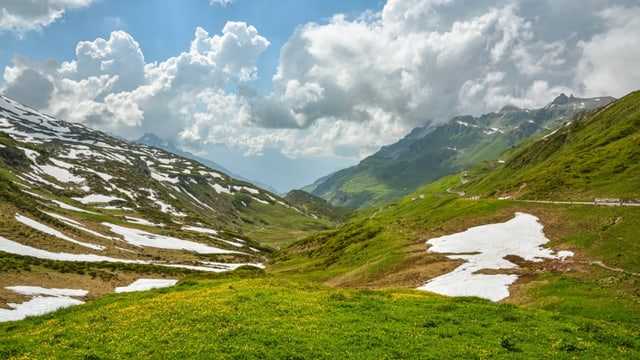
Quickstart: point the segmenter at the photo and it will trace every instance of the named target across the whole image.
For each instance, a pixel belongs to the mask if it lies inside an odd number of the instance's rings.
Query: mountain
[[[611,323],[623,324],[630,333],[640,335],[640,271],[638,234],[640,227],[640,94],[638,90],[597,110],[576,115],[555,129],[527,140],[490,161],[483,162],[467,171],[443,178],[420,188],[414,193],[378,207],[355,211],[345,225],[335,230],[318,233],[283,248],[270,262],[269,271],[300,280],[312,280],[340,288],[418,288],[452,296],[482,296],[490,299],[501,292],[494,284],[508,280],[500,301],[546,311],[554,314],[598,321],[603,325]],[[523,244],[538,236],[542,238],[536,251],[522,251]],[[452,301],[444,312],[465,307],[462,297]],[[570,351],[586,352],[589,346],[573,344]],[[469,334],[458,339],[463,342],[475,336]],[[636,353],[640,348],[633,344],[628,350]],[[558,358],[573,357],[563,352]],[[482,322],[492,318],[479,315]],[[529,332],[523,322],[522,334]],[[497,281],[492,285],[488,282],[492,277]],[[491,260],[484,255],[496,256]],[[442,330],[441,324],[433,327]]]
[[[151,146],[120,140],[84,126],[52,118],[0,95],[0,274],[0,304],[9,303],[17,296],[4,287],[25,284],[66,288],[70,281],[84,287],[94,297],[145,274],[180,277],[195,271],[228,271],[247,264],[261,268],[272,246],[334,225],[289,204],[277,195],[246,182],[234,179],[199,162]]]
[[[230,171],[221,165],[213,161],[195,155],[187,151],[182,150],[178,148],[171,142],[165,139],[161,139],[156,135],[152,133],[146,133],[135,142],[158,148],[183,157],[194,160],[213,169],[224,173],[236,179],[251,183],[272,193],[278,193],[272,186],[260,182],[247,179]]]
[[[75,305],[86,299],[80,289],[108,288],[143,276],[164,281],[181,278],[172,288],[132,294],[114,294],[50,314],[0,324],[0,358],[213,358],[441,358],[443,354],[451,358],[640,358],[640,248],[637,235],[640,228],[640,206],[594,206],[593,202],[556,202],[540,194],[564,196],[585,188],[587,196],[609,189],[609,195],[627,199],[636,194],[640,170],[637,166],[640,97],[636,92],[600,110],[577,116],[549,133],[537,135],[462,174],[442,178],[398,200],[373,208],[352,211],[343,226],[301,234],[301,240],[284,243],[278,251],[261,253],[268,258],[263,269],[246,266],[217,274],[143,264],[73,263],[0,253],[0,295],[8,306],[0,308],[0,317],[21,311],[23,305],[70,297]],[[32,211],[40,209],[70,218],[103,235],[118,236],[103,224],[117,221],[122,227],[129,218],[114,218],[130,213],[75,204],[75,208],[95,213],[56,208],[40,198],[22,194],[28,185],[3,170],[0,185],[1,237],[20,236],[26,243],[48,248],[67,244],[25,226],[25,217],[52,225],[70,237],[89,232]],[[522,197],[546,200],[537,202],[502,198],[510,177],[530,180]],[[35,166],[28,156],[3,156],[12,174]],[[125,226],[164,235],[190,232],[170,226],[159,228],[139,223]],[[586,168],[594,175],[576,184],[546,185],[551,175],[566,179],[583,176]],[[198,254],[151,252],[145,261],[157,261],[170,255],[198,261]],[[584,155],[585,166],[554,167],[556,163],[565,165],[575,154]],[[486,196],[460,196],[462,186],[487,191]],[[278,225],[283,229],[307,218],[290,216]],[[209,236],[225,236],[226,231],[192,238],[207,243]],[[128,251],[139,251],[123,241],[117,243]],[[291,195],[305,203],[308,196],[297,192]],[[247,230],[238,239],[258,238]],[[48,289],[32,288],[44,281]],[[203,224],[192,227],[213,230]],[[11,141],[3,138],[4,150]],[[82,241],[95,241],[88,234]],[[534,181],[538,172],[544,181]]]
[[[330,219],[334,221],[339,221],[345,218],[345,216],[352,210],[334,206],[325,200],[302,190],[291,190],[284,198],[290,204],[298,208],[303,209],[307,212],[316,216]]]
[[[575,114],[604,106],[614,99],[607,97],[584,99],[562,94],[544,108],[534,110],[522,109],[512,106],[506,106],[498,112],[486,114],[479,117],[467,116],[457,116],[445,124],[435,127],[431,124],[415,129],[399,142],[383,148],[376,153],[363,160],[356,166],[339,171],[304,189],[325,199],[335,205],[353,208],[361,208],[379,205],[410,193],[422,185],[468,168],[484,160],[494,159],[504,151],[536,133],[556,127]]]
[[[540,137],[528,141],[504,155],[505,159],[498,163],[490,163],[471,171],[467,182],[455,187],[460,191],[484,197],[505,197],[523,199],[550,200],[573,200],[592,201],[597,198],[623,199],[640,199],[640,91],[630,94],[598,111],[575,117],[570,121]]]

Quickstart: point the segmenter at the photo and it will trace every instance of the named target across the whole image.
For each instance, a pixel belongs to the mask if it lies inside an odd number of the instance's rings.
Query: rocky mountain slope
[[[188,159],[194,160],[212,169],[223,173],[235,179],[251,183],[272,193],[276,193],[275,189],[269,185],[248,179],[232,172],[221,165],[211,160],[203,158],[178,148],[171,142],[165,139],[161,139],[156,135],[152,133],[147,133],[137,140],[135,141],[138,143],[161,149]]]
[[[27,285],[65,286],[69,284],[69,271],[94,297],[144,273],[179,276],[186,271],[224,271],[248,264],[260,267],[271,246],[329,226],[328,220],[321,220],[291,205],[276,195],[246,182],[236,180],[195,161],[149,146],[119,140],[81,125],[54,119],[0,95],[0,273],[0,307],[15,296],[4,286]]]
[[[375,206],[410,193],[420,186],[468,168],[482,161],[496,158],[504,151],[536,133],[554,128],[579,113],[604,106],[614,99],[607,97],[586,99],[571,97],[562,94],[544,108],[531,110],[508,106],[495,113],[486,114],[479,117],[467,116],[457,116],[447,123],[436,127],[429,125],[415,129],[403,139],[396,143],[386,147],[362,161],[356,166],[339,171],[318,181],[304,190],[323,198],[335,205],[357,208]]]

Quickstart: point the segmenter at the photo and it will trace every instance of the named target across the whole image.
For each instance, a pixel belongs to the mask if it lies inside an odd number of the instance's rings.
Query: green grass
[[[505,164],[485,172],[483,176],[461,187],[463,189],[476,194],[486,196],[514,195],[522,198],[564,200],[593,200],[593,198],[612,198],[635,199],[640,198],[640,188],[638,181],[640,170],[640,91],[628,95],[602,110],[593,114],[584,114],[583,118],[577,119],[569,126],[559,128],[556,132],[545,137],[528,142],[507,154],[509,158]]]
[[[28,358],[101,359],[128,358],[244,358],[280,358],[285,359],[334,358],[338,359],[457,358],[631,358],[640,356],[639,332],[618,325],[550,312],[533,310],[471,298],[449,299],[413,290],[391,290],[379,291],[338,289],[321,285],[258,277],[252,279],[184,280],[174,288],[101,298],[79,307],[65,309],[55,313],[18,322],[0,324],[0,356],[11,359]]]

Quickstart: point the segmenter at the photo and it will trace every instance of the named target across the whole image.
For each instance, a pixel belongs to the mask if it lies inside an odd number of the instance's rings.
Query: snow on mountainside
[[[261,246],[260,232],[284,222],[306,226],[304,232],[327,226],[269,192],[210,168],[195,161],[146,145],[123,141],[83,126],[52,118],[0,95],[0,263],[8,256],[27,256],[53,261],[82,262],[116,262],[129,264],[156,265],[206,271],[226,271],[248,263],[259,267],[268,248]],[[5,284],[0,280],[0,286],[22,284]],[[289,238],[284,229],[281,236]],[[292,231],[301,231],[292,225]],[[0,287],[0,304],[3,293]]]

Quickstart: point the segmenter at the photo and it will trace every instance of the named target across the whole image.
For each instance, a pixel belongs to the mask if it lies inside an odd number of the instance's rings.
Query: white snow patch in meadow
[[[463,232],[432,239],[425,242],[431,246],[428,251],[447,254],[450,259],[461,259],[467,261],[451,272],[437,277],[430,280],[418,289],[430,291],[444,295],[453,296],[474,296],[488,299],[494,301],[499,301],[509,296],[509,287],[519,276],[514,274],[477,274],[478,271],[485,269],[515,269],[517,265],[505,259],[506,255],[514,255],[533,262],[539,262],[543,259],[563,259],[574,254],[569,251],[562,251],[556,254],[553,250],[540,247],[549,241],[543,233],[543,226],[535,216],[518,212],[513,219],[503,223],[484,225],[470,228]]]
[[[120,293],[140,291],[144,291],[152,289],[170,287],[175,285],[178,280],[170,279],[138,279],[129,285],[122,287],[115,287],[115,293]]]
[[[214,184],[210,184],[218,194],[226,193],[227,194],[234,194],[227,188],[216,183]]]
[[[244,244],[232,241],[221,239],[217,239],[219,240],[229,244],[236,247],[243,247],[244,245]]]
[[[78,262],[100,262],[104,261],[108,262],[127,263],[145,264],[177,268],[181,268],[200,271],[211,272],[219,272],[233,270],[239,266],[248,265],[259,267],[263,267],[263,264],[239,263],[204,263],[208,266],[200,266],[177,264],[156,263],[142,260],[132,260],[120,259],[90,254],[81,254],[55,253],[35,248],[15,242],[0,236],[0,250],[12,254],[27,256],[31,256],[36,258],[52,260]]]
[[[237,191],[245,190],[246,191],[252,194],[257,195],[260,193],[259,190],[252,188],[244,186],[233,186],[233,189]]]
[[[99,237],[109,240],[119,240],[118,238],[112,237],[107,236],[100,233],[87,228],[82,224],[74,220],[70,219],[58,214],[48,212],[44,212],[49,215],[56,218],[70,226],[74,227],[78,229],[93,235]]]
[[[87,295],[89,291],[78,289],[67,289],[53,288],[49,289],[33,286],[13,286],[5,288],[20,294],[32,297],[32,299],[23,303],[18,304],[12,303],[7,304],[11,309],[4,309],[0,308],[0,322],[15,321],[21,320],[29,316],[36,316],[45,314],[66,307],[83,304],[85,302],[73,298]]]
[[[84,262],[98,262],[105,261],[110,262],[133,263],[145,264],[149,262],[137,260],[132,260],[118,259],[104,256],[89,254],[52,253],[52,252],[27,246],[5,238],[0,236],[0,250],[9,253],[19,255],[36,257],[36,258],[61,261]]]
[[[184,230],[198,232],[207,234],[211,234],[216,235],[219,233],[217,230],[206,228],[194,226],[184,226],[180,229]]]
[[[97,214],[97,213],[89,211],[70,205],[58,200],[52,199],[49,200],[54,203],[59,207],[63,209],[86,213],[93,214]]]
[[[176,177],[172,178],[167,175],[153,171],[151,173],[151,177],[156,180],[162,182],[168,182],[173,184],[177,184],[181,181]]]
[[[85,205],[93,203],[107,203],[111,201],[116,200],[124,201],[124,199],[118,197],[99,194],[91,194],[81,198],[79,197],[75,197],[71,198],[73,199],[80,202],[81,203],[86,204]]]
[[[64,188],[56,184],[46,180],[39,176],[33,173],[23,173],[24,176],[29,178],[34,181],[34,182],[29,182],[33,184],[35,182],[39,183],[51,186],[52,187],[59,190],[64,190]]]
[[[39,169],[46,174],[54,177],[57,181],[65,183],[75,183],[80,184],[86,181],[83,177],[77,176],[73,174],[65,168],[52,165],[40,165],[36,168]]]
[[[267,201],[263,200],[256,197],[252,197],[254,200],[258,202],[263,204],[267,205],[271,204]]]
[[[238,253],[238,252],[211,247],[200,243],[184,240],[178,238],[150,233],[139,229],[129,228],[105,222],[101,223],[110,228],[111,231],[122,236],[124,241],[135,246],[144,247],[150,247],[166,249],[170,249],[190,251],[196,252],[202,254],[221,254]]]
[[[20,214],[16,213],[15,215],[15,219],[20,222],[34,229],[51,235],[66,241],[85,247],[95,250],[104,250],[107,249],[103,246],[92,244],[87,243],[76,240],[64,234],[59,231]]]
[[[149,221],[145,219],[134,217],[129,216],[125,216],[124,219],[128,222],[143,225],[157,227],[164,227],[165,225],[161,223],[161,224],[154,223]]]

